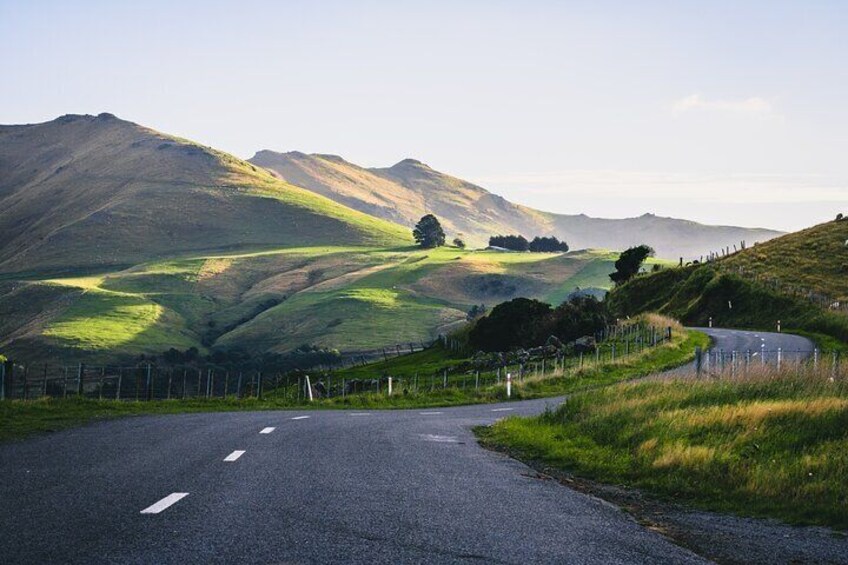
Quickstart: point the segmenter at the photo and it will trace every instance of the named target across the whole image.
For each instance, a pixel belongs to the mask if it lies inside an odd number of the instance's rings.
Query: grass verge
[[[844,372],[832,381],[830,371],[796,370],[792,372],[763,374],[736,381],[727,378],[705,381],[681,379],[622,384],[575,395],[559,408],[531,418],[509,418],[477,431],[484,445],[507,451],[514,456],[596,481],[638,488],[657,496],[707,509],[753,516],[770,517],[794,524],[821,525],[848,530],[848,391],[848,374]]]
[[[408,392],[399,387],[392,396],[381,394],[360,394],[317,400],[311,403],[300,402],[277,391],[269,391],[262,399],[233,397],[213,399],[161,400],[145,402],[100,400],[82,398],[21,400],[0,402],[0,441],[21,439],[37,433],[55,431],[99,420],[136,415],[201,412],[296,409],[391,409],[439,407],[507,401],[503,386],[490,385],[477,390],[457,386],[429,391]],[[617,362],[568,371],[563,375],[527,380],[513,384],[511,401],[562,395],[654,373],[685,363],[693,357],[694,346],[707,344],[707,337],[697,332],[680,332],[671,342]],[[410,369],[417,363],[430,368],[439,362],[431,350],[389,360]],[[442,359],[443,364],[456,363],[454,359]],[[366,376],[362,373],[350,376]],[[356,368],[360,372],[367,368]]]

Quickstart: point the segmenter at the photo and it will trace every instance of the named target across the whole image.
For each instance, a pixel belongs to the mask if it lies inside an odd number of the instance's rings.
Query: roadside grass
[[[565,375],[531,379],[513,383],[512,398],[507,399],[504,385],[490,385],[474,390],[469,377],[453,376],[448,387],[411,391],[400,381],[391,397],[384,393],[363,393],[306,402],[298,399],[291,386],[268,390],[261,399],[229,397],[225,398],[140,401],[121,401],[81,398],[18,400],[0,402],[0,441],[18,440],[37,433],[55,431],[99,420],[138,415],[200,412],[305,409],[402,409],[441,407],[521,400],[562,395],[654,373],[691,360],[695,346],[707,343],[707,337],[697,332],[688,332],[665,344],[631,356],[626,360],[594,366],[589,363],[581,369],[566,371]],[[444,350],[434,349],[392,359],[386,362],[347,370],[349,378],[378,378],[387,368],[389,373],[410,375],[416,367],[438,369],[455,364],[461,360],[445,356]],[[458,378],[464,378],[467,386],[460,386]]]
[[[848,370],[831,380],[830,369],[817,372],[807,367],[779,373],[767,371],[744,379],[719,378],[704,380],[689,378],[621,384],[575,395],[560,407],[536,417],[504,419],[491,427],[477,429],[482,444],[507,451],[514,456],[596,481],[638,488],[658,496],[709,510],[780,519],[785,522],[848,529],[848,395]]]

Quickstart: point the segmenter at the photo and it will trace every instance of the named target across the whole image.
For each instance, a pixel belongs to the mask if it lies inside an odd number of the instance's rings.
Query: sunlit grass
[[[574,396],[560,408],[536,418],[511,418],[483,432],[484,440],[510,448],[515,453],[598,481],[629,485],[711,509],[778,518],[795,523],[819,524],[848,529],[848,398],[848,371],[842,370],[834,376],[832,367],[801,368],[776,372],[768,370],[752,371],[745,379],[727,377],[699,380],[694,377],[614,386]]]

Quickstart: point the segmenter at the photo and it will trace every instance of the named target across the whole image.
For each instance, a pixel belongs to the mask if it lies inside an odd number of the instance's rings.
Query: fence
[[[137,366],[91,366],[84,364],[63,366],[11,363],[0,364],[0,399],[33,399],[43,397],[62,398],[70,396],[98,399],[137,401],[200,398],[260,398],[267,393],[285,401],[300,402],[315,398],[333,398],[356,394],[400,391],[421,393],[447,389],[480,389],[488,386],[504,384],[509,373],[515,382],[561,375],[587,366],[616,362],[668,341],[672,338],[671,328],[659,328],[642,324],[627,324],[607,327],[596,334],[599,342],[567,356],[562,348],[550,347],[535,348],[523,353],[520,359],[477,367],[473,369],[449,367],[436,373],[407,376],[376,375],[372,378],[346,378],[328,370],[316,373],[311,378],[306,375],[255,370],[245,371],[227,370],[217,366],[199,367],[162,367],[151,363]],[[413,352],[422,350],[410,344],[408,349]],[[443,339],[441,346],[450,348],[449,342]],[[388,360],[388,350],[382,357]],[[402,354],[399,346],[395,353]]]
[[[839,353],[834,351],[824,356],[820,350],[785,350],[780,348],[773,350],[760,349],[743,351],[714,349],[703,351],[699,348],[695,349],[695,372],[698,376],[711,375],[719,375],[744,376],[753,371],[765,368],[781,370],[786,369],[799,369],[810,364],[815,369],[823,368],[827,365],[831,366],[834,374],[839,373],[841,361]]]

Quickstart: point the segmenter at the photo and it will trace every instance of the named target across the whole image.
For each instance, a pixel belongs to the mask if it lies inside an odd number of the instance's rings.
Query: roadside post
[[[387,390],[388,396],[391,396],[393,392],[393,381],[391,376],[389,376],[388,379],[388,385]]]
[[[711,328],[713,327],[713,319],[711,315],[709,318],[708,325],[708,327]]]
[[[311,402],[313,401],[313,395],[310,378],[307,374],[307,376],[305,376],[305,385],[307,393],[308,400]]]
[[[511,373],[507,373],[506,378],[506,390],[507,398],[511,398],[511,391],[512,377]]]
[[[780,371],[782,362],[782,348],[778,348],[777,353],[777,370]]]
[[[777,322],[777,332],[780,333],[781,333],[781,322],[779,319]]]

